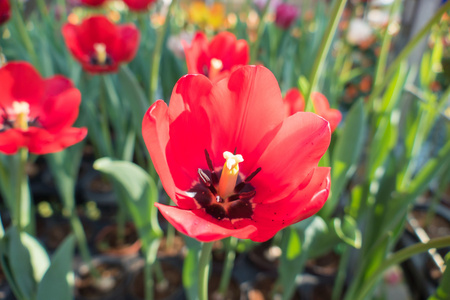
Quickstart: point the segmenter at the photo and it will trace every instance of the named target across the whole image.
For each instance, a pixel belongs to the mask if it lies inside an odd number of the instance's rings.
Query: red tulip
[[[331,135],[328,122],[315,114],[303,112],[286,118],[279,86],[273,74],[263,66],[242,66],[222,80],[215,82],[202,75],[186,75],[179,80],[174,88],[169,107],[160,99],[150,107],[143,120],[143,136],[157,172],[167,193],[177,206],[169,206],[158,203],[156,205],[167,220],[181,232],[204,242],[214,241],[227,237],[247,238],[260,242],[268,240],[283,228],[311,216],[321,208],[328,197],[330,184],[329,168],[318,167],[318,162],[328,147]]]
[[[284,29],[287,29],[297,20],[299,13],[297,6],[290,4],[286,3],[282,3],[276,7],[276,13],[275,24]]]
[[[138,49],[139,39],[139,32],[134,24],[116,25],[111,22],[104,16],[94,16],[84,20],[80,25],[76,25],[68,23],[63,26],[62,31],[66,44],[72,54],[81,64],[86,71],[94,73],[101,73],[117,71],[119,64],[131,61],[134,57]]]
[[[109,0],[81,0],[82,3],[89,6],[100,6],[104,4],[104,3],[108,1]]]
[[[78,116],[81,94],[66,77],[57,75],[47,79],[42,79],[38,72],[28,62],[11,62],[0,68],[0,80],[2,88],[0,90],[0,152],[7,154],[15,154],[21,146],[27,148],[31,152],[37,154],[45,154],[60,151],[84,139],[87,133],[86,128],[77,128],[71,127]]]
[[[9,0],[0,0],[0,25],[1,25],[7,22],[11,16],[11,10]]]
[[[183,44],[185,53],[187,66],[189,74],[202,74],[207,76],[213,80],[219,80],[227,76],[233,70],[237,67],[248,64],[249,60],[249,46],[245,40],[237,40],[235,36],[229,32],[222,32],[218,34],[209,42],[206,36],[203,32],[198,32],[194,38],[191,45],[189,46],[185,43]]]
[[[330,124],[331,132],[333,132],[337,127],[342,119],[342,115],[339,110],[330,108],[329,103],[326,97],[322,94],[317,92],[313,92],[311,97],[315,112],[320,116],[326,119]],[[300,111],[304,111],[305,107],[305,102],[302,94],[295,88],[291,88],[286,94],[284,100],[286,116],[294,115],[293,114]]]
[[[123,0],[126,4],[130,10],[135,11],[141,11],[146,10],[157,0]]]

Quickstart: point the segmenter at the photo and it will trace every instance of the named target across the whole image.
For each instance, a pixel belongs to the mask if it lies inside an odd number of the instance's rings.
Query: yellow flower
[[[197,25],[202,28],[209,27],[214,30],[218,29],[224,25],[225,21],[225,8],[223,4],[219,3],[215,3],[211,6],[207,6],[204,2],[200,1],[193,1],[189,6],[188,11],[189,21]]]

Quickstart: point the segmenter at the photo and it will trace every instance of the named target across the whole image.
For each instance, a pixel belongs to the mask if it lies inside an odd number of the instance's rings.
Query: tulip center
[[[106,45],[102,43],[95,43],[93,46],[95,52],[93,56],[92,58],[91,56],[91,63],[97,65],[110,65],[111,63],[111,59],[106,50]]]
[[[223,63],[220,59],[212,58],[210,62],[209,75],[210,78],[213,78],[219,74],[223,69]]]
[[[15,119],[13,125],[13,127],[18,129],[27,130],[28,128],[28,123],[29,119],[30,109],[29,103],[22,101],[14,101],[12,104],[13,112],[15,115]]]
[[[231,220],[236,219],[251,218],[253,213],[253,207],[252,202],[256,192],[249,181],[262,169],[259,168],[244,179],[244,177],[239,171],[239,163],[244,161],[242,155],[236,154],[226,151],[223,154],[225,162],[221,170],[219,168],[215,169],[207,151],[205,149],[205,154],[208,166],[208,170],[198,169],[199,183],[195,184],[189,192],[201,207],[209,214],[218,220],[227,219]]]

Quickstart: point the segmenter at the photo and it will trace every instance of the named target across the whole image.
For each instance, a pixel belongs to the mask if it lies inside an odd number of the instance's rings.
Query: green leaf
[[[189,300],[194,300],[198,299],[198,265],[199,249],[193,248],[189,248],[188,252],[184,260],[182,272],[182,278],[183,286],[186,292],[186,295]]]
[[[361,100],[353,105],[346,118],[341,132],[339,134],[332,156],[331,181],[331,195],[321,212],[321,215],[326,219],[330,216],[337,204],[340,196],[349,179],[355,172],[363,147],[365,134],[366,120],[363,103]]]
[[[439,286],[436,290],[434,294],[427,299],[430,300],[443,300],[450,299],[450,251],[446,256],[446,267],[441,279],[440,285]]]
[[[300,238],[298,234],[295,230],[289,230],[289,238],[286,250],[286,259],[289,261],[293,260],[299,256],[300,256],[301,252],[301,243]]]
[[[109,158],[102,158],[95,161],[94,168],[110,176],[124,192],[127,198],[126,205],[139,231],[141,236],[147,236],[149,233],[160,234],[161,230],[157,221],[156,208],[153,204],[158,200],[157,188],[152,178],[140,167],[132,162],[116,160]]]
[[[60,246],[52,258],[51,264],[38,286],[37,293],[37,300],[46,300],[50,299],[67,300],[73,299],[73,292],[74,274],[72,269],[72,265],[75,242],[75,238],[73,235],[69,235]]]
[[[30,299],[33,298],[36,292],[37,284],[42,278],[50,265],[49,258],[45,250],[34,237],[24,232],[20,232],[16,227],[11,227],[8,231],[8,235],[10,240],[8,257],[14,279],[15,282],[25,297]]]
[[[333,226],[336,233],[344,242],[357,249],[361,248],[362,239],[360,230],[358,229],[356,221],[350,216],[346,215],[343,219],[335,218],[333,222]]]

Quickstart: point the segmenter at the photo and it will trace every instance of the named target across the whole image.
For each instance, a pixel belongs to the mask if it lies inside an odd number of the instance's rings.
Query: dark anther
[[[234,155],[236,155],[237,149],[237,147],[235,147],[233,154]]]
[[[232,202],[236,200],[239,200],[239,194],[234,194],[230,196],[229,195],[228,200],[230,202]]]
[[[245,187],[246,183],[244,181],[242,182],[241,182],[235,186],[234,192],[238,193]]]
[[[211,180],[205,172],[199,168],[198,169],[198,173],[201,180],[207,187],[211,186]]]
[[[106,65],[112,65],[113,64],[112,60],[110,56],[107,56],[105,62]]]
[[[261,167],[258,168],[247,177],[246,178],[244,181],[246,183],[250,182],[261,170]]]
[[[211,171],[212,181],[212,183],[217,184],[219,181],[217,176],[214,170],[213,164],[211,159],[207,150],[205,149],[204,151],[209,170]]]
[[[98,65],[99,63],[96,57],[95,56],[91,56],[89,60],[90,60],[90,64],[94,65]]]
[[[251,190],[253,191],[243,192],[239,194],[239,199],[243,200],[247,200],[253,198],[255,196],[256,192],[255,190]]]

